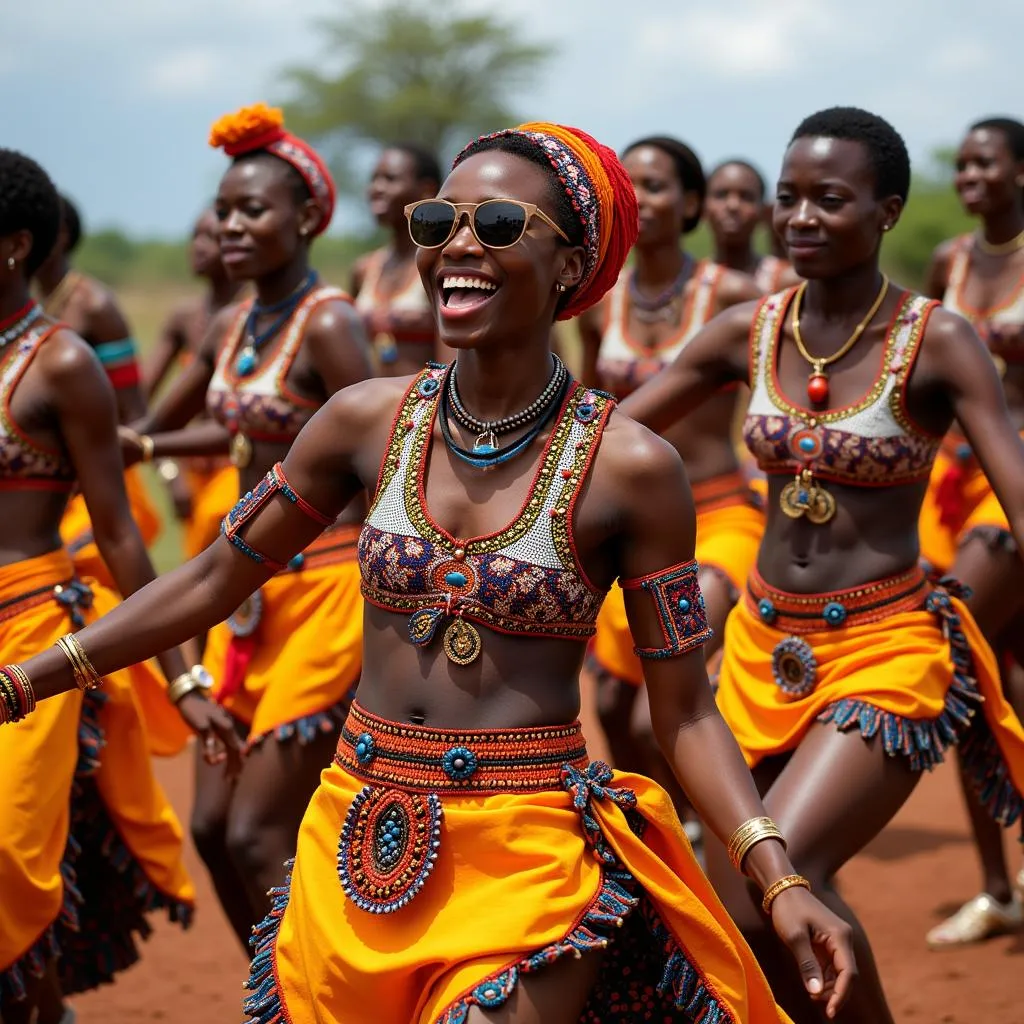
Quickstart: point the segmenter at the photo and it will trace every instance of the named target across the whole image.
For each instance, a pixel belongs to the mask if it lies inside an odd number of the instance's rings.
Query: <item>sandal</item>
[[[985,892],[967,902],[953,915],[929,931],[926,937],[927,944],[932,950],[975,943],[990,937],[1018,930],[1024,922],[1024,902],[1019,891],[1015,891],[1010,901],[1004,905]],[[1018,884],[1024,880],[1024,870],[1017,878]]]

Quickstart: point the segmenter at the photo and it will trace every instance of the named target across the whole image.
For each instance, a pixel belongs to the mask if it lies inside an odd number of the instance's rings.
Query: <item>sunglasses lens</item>
[[[410,234],[415,244],[427,248],[440,246],[445,243],[451,233],[456,214],[454,208],[443,202],[432,201],[419,204],[409,216]]]
[[[496,248],[508,247],[516,243],[524,235],[527,219],[526,211],[516,202],[498,200],[482,204],[474,213],[474,225],[477,236],[482,244]]]

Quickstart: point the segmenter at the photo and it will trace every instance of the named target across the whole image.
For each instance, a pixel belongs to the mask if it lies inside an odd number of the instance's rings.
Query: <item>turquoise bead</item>
[[[457,587],[463,587],[467,585],[468,579],[464,573],[457,571],[451,571],[446,574],[444,578],[446,583],[450,586]]]
[[[689,612],[691,607],[691,603],[687,598],[683,598],[678,601],[678,607],[681,612],[685,613]]]
[[[810,453],[814,451],[816,447],[816,444],[813,438],[807,437],[803,437],[798,443],[801,450],[805,452]]]

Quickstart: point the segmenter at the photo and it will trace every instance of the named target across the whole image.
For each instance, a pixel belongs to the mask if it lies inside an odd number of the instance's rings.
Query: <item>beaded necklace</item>
[[[636,270],[630,274],[628,282],[630,301],[633,313],[641,322],[654,323],[663,320],[673,320],[674,306],[682,295],[693,269],[693,258],[686,252],[679,274],[674,281],[658,295],[652,298],[644,295],[638,288]]]
[[[561,389],[568,371],[557,355],[552,354],[553,368],[547,384],[541,394],[523,410],[497,420],[483,421],[475,417],[466,410],[458,391],[457,380],[457,363],[453,363],[447,382],[447,402],[455,419],[461,426],[477,435],[473,451],[486,455],[497,451],[497,437],[529,424],[541,415]]]
[[[259,351],[279,333],[291,317],[301,301],[318,283],[318,274],[311,269],[295,290],[282,300],[270,305],[262,305],[255,299],[246,320],[244,330],[246,341],[238,355],[234,367],[236,374],[240,377],[250,376],[257,368]],[[256,333],[255,326],[260,316],[281,313],[264,331]]]
[[[43,308],[32,299],[30,302],[0,324],[0,349],[6,348],[7,345],[21,337],[25,331],[44,315]]]

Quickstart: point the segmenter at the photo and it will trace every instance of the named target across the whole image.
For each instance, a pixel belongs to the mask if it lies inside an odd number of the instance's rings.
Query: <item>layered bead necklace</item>
[[[245,341],[235,361],[234,370],[239,377],[248,377],[257,369],[260,350],[280,332],[294,313],[300,303],[318,283],[318,274],[311,269],[293,292],[283,299],[270,305],[263,305],[254,299],[243,329]],[[255,328],[260,316],[279,314],[269,327],[257,333]]]
[[[32,299],[30,302],[0,323],[0,350],[4,350],[11,343],[18,340],[31,326],[44,316],[44,309]]]
[[[541,394],[523,410],[497,420],[483,421],[474,416],[466,409],[458,390],[457,379],[457,364],[453,363],[441,396],[439,419],[443,438],[448,449],[461,460],[477,468],[488,469],[510,460],[527,449],[544,428],[559,406],[570,378],[566,367],[557,355],[552,354],[553,368],[547,384]],[[462,427],[476,436],[472,451],[467,450],[454,441],[449,424],[449,418],[454,419]],[[519,440],[504,448],[498,447],[498,437],[529,425],[534,424]]]
[[[693,261],[689,254],[684,254],[683,264],[675,280],[665,289],[652,299],[640,292],[637,282],[635,269],[630,275],[628,284],[630,303],[634,316],[643,323],[656,323],[664,321],[675,322],[678,318],[676,308],[692,272]]]

